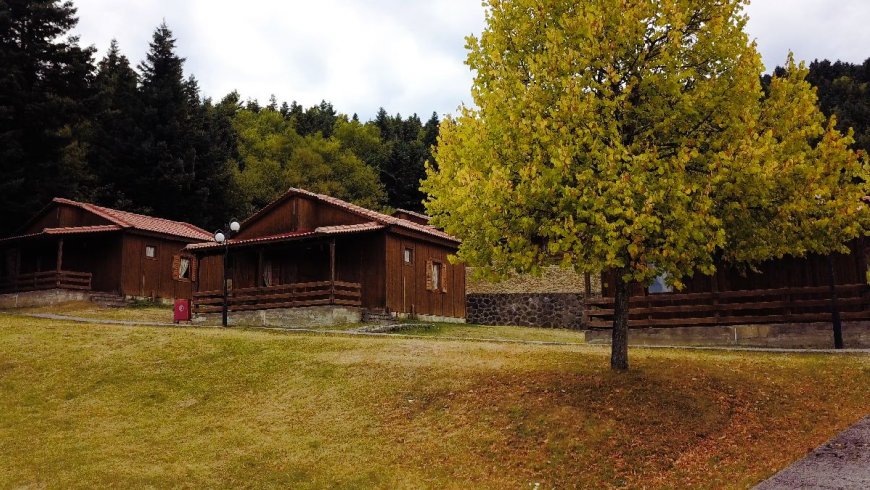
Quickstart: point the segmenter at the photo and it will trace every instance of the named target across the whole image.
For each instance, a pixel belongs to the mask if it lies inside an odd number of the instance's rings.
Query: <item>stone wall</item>
[[[576,293],[506,293],[504,294],[467,294],[467,322],[472,324],[489,325],[507,325],[578,329],[582,328],[583,302],[583,295]]]
[[[50,306],[56,305],[62,303],[76,301],[89,301],[90,292],[86,291],[58,289],[50,289],[52,290],[33,291],[0,295],[0,308],[18,308],[27,307]]]
[[[504,280],[496,282],[474,279],[474,268],[467,268],[466,289],[467,294],[496,294],[537,293],[580,293],[593,296],[601,294],[601,275],[589,275],[590,291],[586,291],[586,279],[583,274],[579,274],[572,270],[561,268],[557,266],[544,267],[540,276],[536,276],[528,274],[514,274]]]
[[[630,329],[629,345],[687,346],[756,347],[798,349],[833,349],[832,325],[829,321],[820,323],[719,326],[698,327],[646,328]],[[870,322],[844,322],[843,327],[844,347],[849,348],[870,348]],[[609,344],[611,339],[611,330],[591,330],[586,332],[586,342],[593,344]]]
[[[314,307],[282,308],[237,312],[229,312],[228,322],[229,326],[259,326],[297,328],[304,328],[330,326],[344,324],[359,323],[361,319],[361,310],[356,308],[333,306],[312,306]],[[222,317],[221,313],[196,314],[191,323],[212,326],[216,326],[221,324]]]

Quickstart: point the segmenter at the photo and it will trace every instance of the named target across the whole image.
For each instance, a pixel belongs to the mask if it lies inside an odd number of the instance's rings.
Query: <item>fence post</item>
[[[331,239],[329,244],[330,256],[330,304],[335,304],[335,238]]]

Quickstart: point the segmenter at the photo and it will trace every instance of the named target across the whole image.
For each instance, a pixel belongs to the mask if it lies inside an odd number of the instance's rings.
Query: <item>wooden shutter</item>
[[[191,281],[196,281],[197,275],[197,266],[198,262],[194,256],[190,256],[189,259],[190,263],[189,268],[190,268],[189,277]]]
[[[442,292],[445,293],[447,292],[447,268],[445,264],[439,264],[440,271],[441,289]]]
[[[426,290],[430,291],[434,289],[433,286],[433,262],[430,260],[426,260]]]
[[[179,274],[180,268],[180,256],[181,255],[177,254],[173,256],[172,265],[172,276],[174,280],[180,280]]]

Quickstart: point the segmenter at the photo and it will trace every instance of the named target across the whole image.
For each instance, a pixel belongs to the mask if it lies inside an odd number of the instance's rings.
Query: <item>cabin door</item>
[[[406,242],[402,242],[402,303],[402,313],[408,313],[415,314],[417,310],[416,299],[416,275],[415,271],[416,255],[416,250],[413,245]]]
[[[161,296],[159,289],[159,276],[161,259],[157,245],[149,243],[145,245],[144,255],[142,258],[142,264],[140,282],[140,296],[149,298]]]

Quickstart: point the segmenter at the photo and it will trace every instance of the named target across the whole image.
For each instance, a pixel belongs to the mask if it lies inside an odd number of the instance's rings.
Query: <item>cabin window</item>
[[[442,264],[433,261],[432,266],[432,288],[437,291],[441,289],[442,281]]]
[[[152,246],[146,246],[145,249],[145,257],[148,258],[156,258],[156,247]]]
[[[179,270],[178,275],[179,279],[190,280],[190,269],[191,261],[189,257],[181,257],[179,263]]]
[[[673,286],[669,285],[668,282],[669,277],[668,274],[661,274],[655,278],[648,288],[648,294],[656,294],[671,293],[674,291]]]
[[[411,248],[405,248],[404,251],[404,263],[407,264],[412,264],[413,262],[413,249]]]

